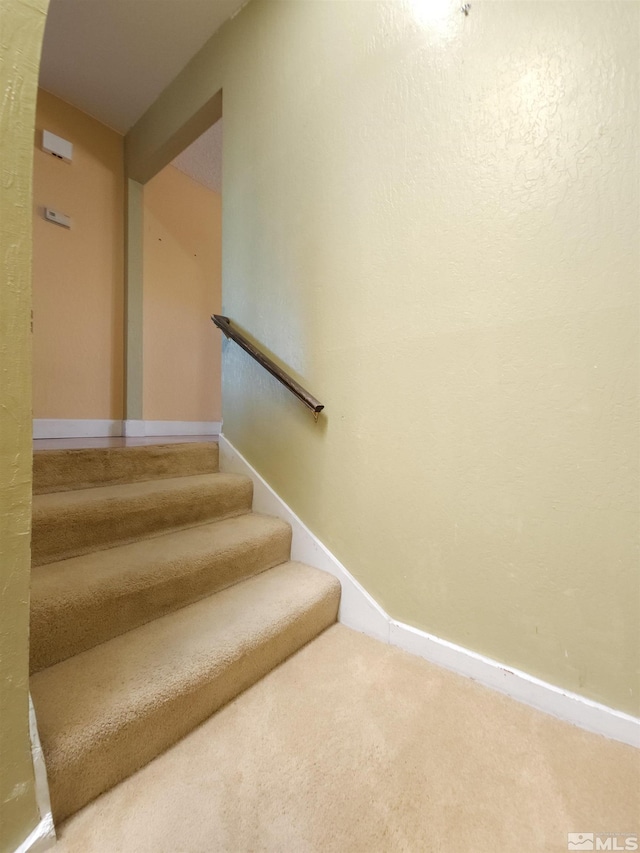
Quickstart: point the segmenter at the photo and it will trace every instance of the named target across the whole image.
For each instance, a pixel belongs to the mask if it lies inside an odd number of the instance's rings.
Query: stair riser
[[[226,488],[213,481],[210,486],[199,486],[193,489],[183,488],[175,492],[169,491],[144,497],[107,498],[49,511],[34,508],[32,523],[32,565],[37,566],[54,562],[171,530],[233,516],[250,511],[252,499],[252,483],[247,480]]]
[[[33,493],[38,494],[133,482],[218,472],[219,447],[215,442],[130,447],[47,451],[35,452],[33,462]]]
[[[291,528],[283,523],[278,530],[242,542],[232,551],[199,555],[187,563],[165,564],[151,577],[138,576],[136,589],[106,589],[103,596],[96,595],[54,602],[49,595],[39,596],[38,586],[34,583],[31,605],[31,671],[36,672],[218,591],[288,560],[291,542]]]
[[[83,750],[74,762],[64,763],[54,747],[47,742],[46,733],[41,732],[46,756],[53,813],[56,822],[65,819],[97,796],[136,771],[189,732],[225,704],[246,689],[336,621],[340,590],[335,590],[315,603],[304,614],[300,614],[284,629],[267,635],[258,649],[254,647],[249,654],[240,648],[232,661],[211,672],[207,680],[157,706],[150,707],[144,715],[121,720],[116,730],[100,732],[95,743]]]

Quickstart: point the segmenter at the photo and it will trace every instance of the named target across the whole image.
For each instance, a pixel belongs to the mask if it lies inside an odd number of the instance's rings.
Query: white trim
[[[210,435],[220,435],[222,422],[129,420],[71,419],[33,419],[33,439],[50,439],[104,437],[145,437]]]
[[[180,421],[153,421],[148,420],[141,422],[144,426],[144,435],[149,436],[216,435],[220,434],[222,426],[222,422]]]
[[[640,747],[640,719],[596,702],[580,695],[555,686],[524,672],[497,662],[480,654],[429,634],[406,624],[390,619],[390,644],[423,658],[437,665],[458,673],[530,706],[587,730],[636,747]]]
[[[33,439],[40,439],[106,437],[121,436],[123,424],[122,420],[80,419],[33,419]]]
[[[339,621],[354,629],[389,643],[389,617],[366,591],[274,491],[269,485],[222,434],[219,443],[219,467],[222,472],[248,475],[254,483],[253,509],[257,512],[276,516],[288,522],[292,528],[291,558],[328,572],[340,580],[342,587]]]
[[[131,419],[123,421],[122,435],[126,437],[145,437],[145,422],[142,420],[136,420]]]
[[[347,626],[423,658],[437,665],[473,679],[514,699],[584,729],[636,747],[640,747],[640,719],[545,682],[524,672],[506,666],[473,651],[441,639],[391,618],[337,559],[318,539],[252,466],[233,446],[225,436],[220,435],[220,471],[245,474],[252,479],[254,486],[253,507],[255,511],[277,516],[291,524],[293,534],[291,558],[329,572],[341,581],[343,587],[338,620]]]
[[[56,837],[52,817],[50,813],[46,818],[43,818],[25,840],[16,848],[15,853],[43,853],[54,846],[56,842]]]
[[[56,837],[51,807],[45,763],[38,732],[35,710],[29,694],[29,723],[30,737],[35,778],[35,790],[38,809],[41,818],[38,824],[24,841],[20,844],[15,853],[43,853],[55,845]]]

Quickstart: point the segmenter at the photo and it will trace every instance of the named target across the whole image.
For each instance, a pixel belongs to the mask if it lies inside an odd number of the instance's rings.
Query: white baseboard
[[[437,665],[465,676],[523,703],[584,729],[633,746],[640,747],[640,719],[634,717],[543,681],[527,673],[500,663],[470,650],[436,637],[406,624],[390,620],[390,644],[417,655]]]
[[[222,422],[180,421],[156,421],[146,420],[141,422],[144,426],[144,436],[166,436],[219,435],[222,427]],[[125,425],[130,422],[124,421]]]
[[[247,475],[252,479],[254,487],[253,500],[253,509],[258,512],[278,517],[289,523],[292,529],[291,559],[302,562],[328,572],[340,580],[342,587],[339,621],[354,629],[386,642],[389,638],[389,618],[385,612],[325,546],[314,535],[225,437],[221,434],[219,445],[219,460],[220,470],[226,473],[238,473]]]
[[[24,841],[20,844],[15,853],[43,853],[55,845],[56,837],[50,801],[48,782],[45,763],[40,741],[34,706],[29,695],[29,726],[33,765],[34,767],[36,799],[40,817],[40,821]]]
[[[33,419],[33,439],[44,439],[107,437],[145,437],[210,435],[219,435],[222,427],[221,422],[129,420],[73,419]]]
[[[24,841],[16,848],[15,853],[41,853],[52,848],[56,843],[56,837],[52,818],[50,814],[47,818],[42,819],[39,823]]]
[[[328,572],[340,580],[343,588],[338,620],[345,625],[391,645],[396,646],[442,667],[460,674],[507,695],[514,699],[581,728],[636,747],[640,747],[640,719],[545,682],[535,677],[393,619],[377,603],[225,437],[220,435],[220,471],[245,474],[252,479],[254,486],[253,507],[255,511],[276,516],[288,522],[292,528],[292,558]]]
[[[77,419],[33,419],[33,439],[40,439],[104,437],[122,436],[123,420]]]
[[[145,437],[145,422],[142,420],[136,420],[131,419],[122,421],[122,435],[126,437]]]

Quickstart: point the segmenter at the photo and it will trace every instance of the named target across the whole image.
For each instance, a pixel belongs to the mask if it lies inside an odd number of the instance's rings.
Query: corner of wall
[[[36,795],[34,764],[29,729],[28,656],[30,556],[29,534],[31,517],[31,351],[30,327],[31,291],[33,141],[38,71],[48,0],[4,0],[0,6],[0,90],[3,94],[0,106],[0,156],[6,176],[0,195],[0,256],[4,261],[0,301],[0,494],[0,564],[1,582],[0,682],[4,690],[0,731],[2,770],[0,774],[0,821],[3,833],[3,850],[11,851],[25,844],[42,819]]]

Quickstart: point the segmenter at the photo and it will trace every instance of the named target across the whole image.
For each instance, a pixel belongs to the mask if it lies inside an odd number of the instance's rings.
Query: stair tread
[[[35,451],[33,462],[33,490],[35,494],[73,489],[90,488],[100,484],[133,482],[218,471],[219,448],[217,442],[205,441],[134,446],[81,448]]]
[[[54,815],[60,820],[150,760],[335,621],[341,585],[333,576],[299,563],[287,562],[37,673],[31,677],[30,684],[50,780]]]
[[[71,747],[76,739],[83,742],[89,737],[99,737],[107,721],[112,725],[147,706],[165,700],[248,651],[258,638],[275,631],[307,607],[317,596],[339,587],[339,582],[327,573],[292,560],[151,622],[31,676],[31,690],[37,706],[41,740],[51,748],[51,740]]]
[[[36,495],[33,501],[32,562],[34,566],[50,563],[159,533],[163,530],[174,530],[247,512],[251,510],[252,484],[250,478],[235,474],[210,473],[184,477],[153,480]]]
[[[241,516],[191,527],[34,568],[32,574],[31,600],[32,628],[31,635],[32,669],[37,670],[84,650],[179,607],[185,606],[234,582],[288,560],[291,527],[275,517],[248,513]]]
[[[149,538],[34,568],[32,572],[32,606],[39,607],[48,597],[63,600],[71,598],[83,599],[111,588],[114,583],[124,583],[135,588],[147,588],[158,578],[173,570],[172,563],[184,555],[203,556],[233,547],[236,543],[261,532],[288,528],[287,524],[276,517],[252,513],[165,533]]]
[[[58,492],[45,493],[33,496],[33,514],[62,511],[78,505],[91,505],[110,500],[120,500],[125,499],[142,500],[151,495],[173,494],[177,491],[189,491],[201,485],[213,482],[224,484],[248,480],[244,475],[217,472],[177,477],[140,481],[129,483],[113,484],[85,489],[77,489]]]
[[[141,451],[126,449],[42,455],[34,464],[32,551],[31,689],[45,759],[54,819],[60,821],[149,762],[335,622],[340,600],[340,583],[332,575],[290,560],[291,527],[282,520],[252,513],[253,482],[248,476],[217,472],[218,450],[172,447]]]

